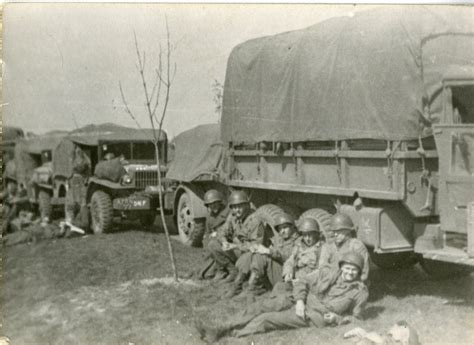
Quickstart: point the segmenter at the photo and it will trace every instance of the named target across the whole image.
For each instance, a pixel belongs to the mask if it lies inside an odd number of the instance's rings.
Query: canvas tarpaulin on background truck
[[[228,60],[224,92],[221,138],[226,142],[295,141],[363,139],[405,140],[430,135],[430,124],[439,122],[442,111],[441,96],[442,78],[453,66],[464,75],[471,74],[474,63],[474,10],[468,6],[448,7],[440,6],[435,8],[419,6],[391,7],[357,13],[352,17],[333,18],[305,29],[252,40],[235,47]]]
[[[217,176],[221,168],[223,161],[223,146],[220,137],[220,127],[217,123],[216,124],[201,125],[180,134],[173,140],[175,147],[175,152],[173,160],[169,165],[169,169],[166,176],[167,178],[179,181],[191,182],[202,175],[213,175]]]

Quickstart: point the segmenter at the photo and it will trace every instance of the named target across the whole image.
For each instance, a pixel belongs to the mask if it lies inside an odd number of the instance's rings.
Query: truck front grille
[[[158,172],[156,171],[136,171],[135,174],[135,179],[136,187],[142,189],[146,188],[148,186],[158,186]],[[163,171],[161,177],[163,178],[165,173]]]

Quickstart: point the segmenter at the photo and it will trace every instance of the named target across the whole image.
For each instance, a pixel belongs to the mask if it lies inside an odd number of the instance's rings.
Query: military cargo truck
[[[111,230],[114,218],[121,218],[138,219],[144,225],[148,226],[154,223],[159,203],[158,192],[158,173],[165,174],[166,170],[164,165],[159,173],[156,164],[152,130],[128,128],[111,124],[102,125],[90,125],[70,133],[56,147],[53,158],[53,182],[51,200],[65,204],[65,200],[72,191],[69,185],[69,181],[74,171],[74,159],[76,152],[80,151],[86,156],[89,163],[89,170],[87,174],[86,185],[85,203],[89,206],[91,218],[91,228],[95,234]],[[97,166],[111,154],[119,161],[119,170],[98,173]],[[162,158],[166,161],[167,141],[166,132],[161,132],[160,137],[159,151]]]
[[[175,196],[168,204],[179,218],[185,200],[188,232],[206,215],[201,198],[208,187],[217,185],[225,191],[236,188],[248,190],[256,206],[282,201],[318,220],[323,231],[327,231],[329,216],[337,210],[350,214],[357,225],[357,235],[371,251],[373,261],[381,267],[395,268],[420,262],[428,273],[439,275],[468,272],[474,265],[474,52],[474,9],[466,8],[414,8],[387,8],[357,13],[352,17],[333,18],[305,29],[252,40],[236,46],[228,59],[218,142],[222,149],[220,157],[211,161],[207,171],[188,172],[186,177],[171,166],[168,177],[176,181]],[[176,143],[176,158],[182,149],[192,150],[187,156],[200,155],[211,148]]]
[[[66,132],[52,132],[47,134],[32,137],[18,141],[15,147],[15,158],[16,172],[18,183],[23,185],[27,189],[30,203],[37,206],[42,219],[50,219],[52,210],[55,205],[51,203],[50,197],[52,189],[52,156],[55,148],[61,140],[66,134]]]

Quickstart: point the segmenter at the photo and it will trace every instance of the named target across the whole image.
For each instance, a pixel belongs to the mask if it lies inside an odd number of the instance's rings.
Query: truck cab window
[[[457,124],[474,124],[474,85],[467,85],[465,86],[460,86],[452,87],[452,95],[453,117],[453,122]]]

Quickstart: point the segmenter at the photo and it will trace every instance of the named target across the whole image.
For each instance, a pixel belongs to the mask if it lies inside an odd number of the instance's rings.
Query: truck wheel
[[[255,214],[267,224],[273,227],[276,221],[276,217],[280,215],[284,212],[280,207],[273,204],[267,204],[260,206],[255,212]]]
[[[298,220],[298,223],[302,221],[305,218],[311,218],[315,220],[318,224],[321,232],[325,239],[328,239],[328,233],[330,229],[330,220],[332,216],[330,213],[323,209],[318,208],[314,208],[306,211],[302,213]]]
[[[201,247],[204,235],[205,229],[205,222],[199,221],[194,218],[194,216],[189,195],[187,193],[183,193],[180,197],[178,203],[177,216],[177,226],[180,238],[183,244],[190,246],[197,247]]]
[[[110,230],[113,222],[113,210],[112,203],[111,199],[109,195],[103,191],[98,190],[94,192],[91,198],[90,208],[92,225],[92,229],[95,234],[99,234]]]
[[[422,258],[420,261],[421,266],[426,273],[432,277],[436,279],[445,279],[455,277],[459,277],[468,275],[474,271],[472,267],[462,265],[444,262],[429,259]]]
[[[40,190],[38,194],[38,199],[39,209],[41,220],[43,220],[47,218],[49,219],[51,218],[52,210],[51,199],[51,195],[48,191],[44,190]]]
[[[373,252],[373,250],[370,250],[370,257],[373,263],[377,266],[382,269],[391,270],[397,270],[409,268],[413,266],[418,262],[417,258],[415,254],[411,252],[391,253],[382,254]]]

